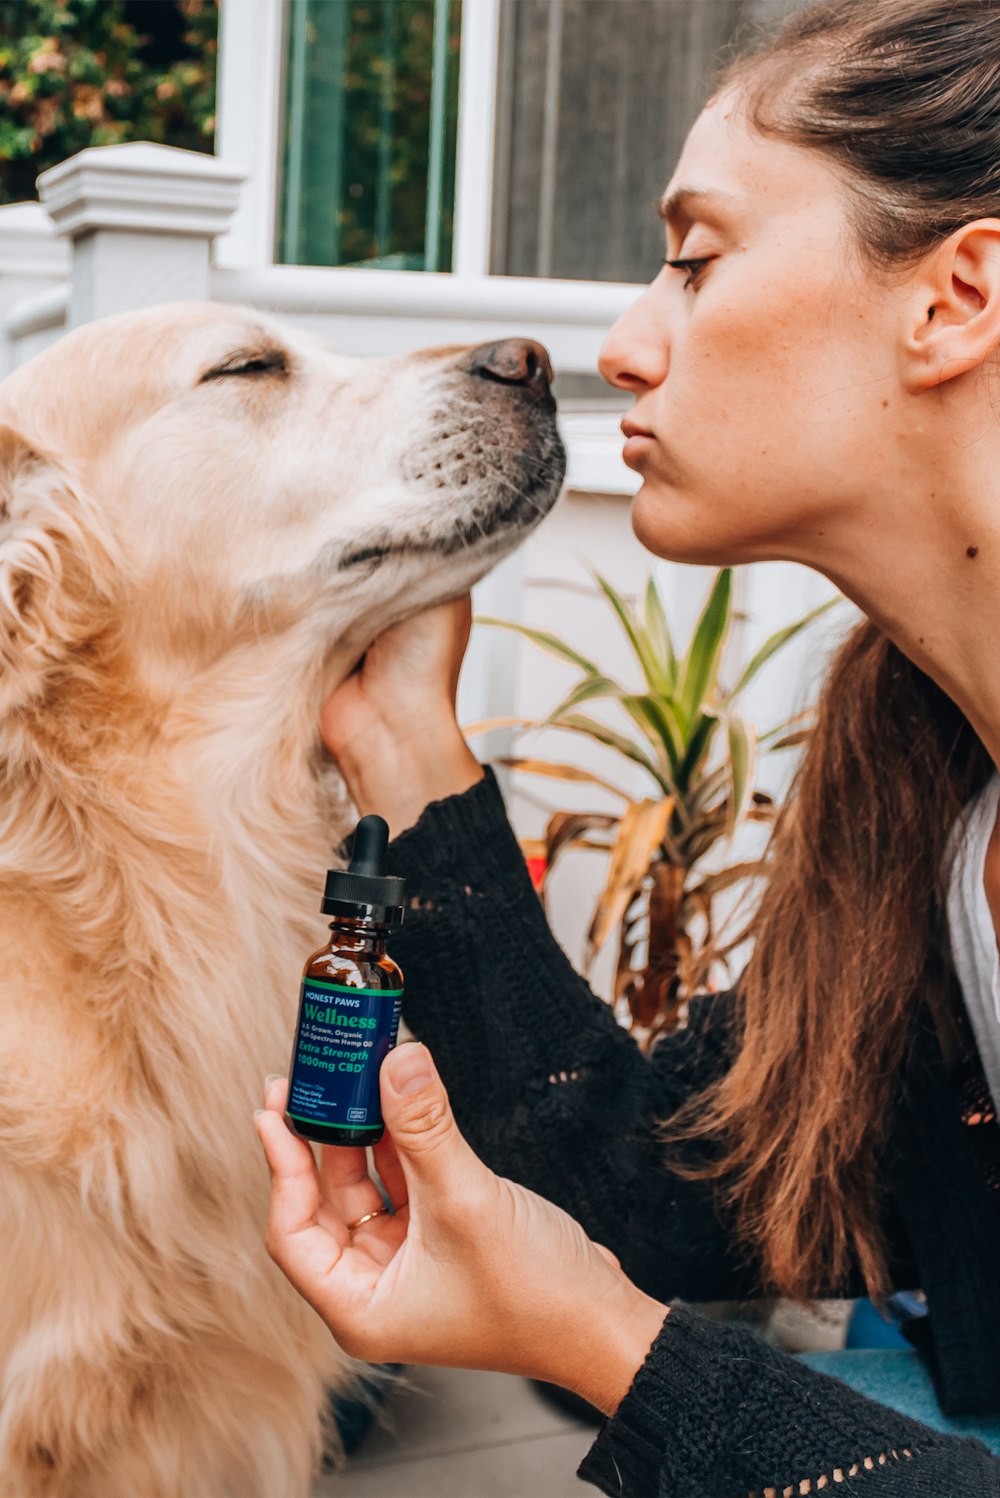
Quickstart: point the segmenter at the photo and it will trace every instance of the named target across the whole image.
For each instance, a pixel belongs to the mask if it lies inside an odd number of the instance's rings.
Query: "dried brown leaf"
[[[517,756],[497,756],[490,763],[526,773],[568,781],[583,782],[600,786],[624,801],[630,801],[631,797],[619,787],[600,776],[574,765]]]
[[[660,846],[673,809],[673,798],[666,798],[657,801],[644,799],[630,805],[620,820],[610,860],[607,880],[589,928],[583,971],[588,972],[594,957],[626,911],[642,883]]]
[[[753,860],[732,865],[728,868],[705,876],[698,885],[688,891],[689,896],[693,898],[703,896],[712,897],[724,890],[744,880],[762,874],[764,867],[764,860]]]

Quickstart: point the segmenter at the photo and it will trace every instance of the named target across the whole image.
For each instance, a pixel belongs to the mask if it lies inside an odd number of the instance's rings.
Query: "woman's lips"
[[[626,417],[619,423],[626,440],[623,447],[623,459],[626,464],[634,464],[647,449],[650,444],[655,440],[650,432]]]
[[[636,434],[628,437],[624,444],[622,452],[623,460],[627,465],[634,466],[656,441],[650,434]]]

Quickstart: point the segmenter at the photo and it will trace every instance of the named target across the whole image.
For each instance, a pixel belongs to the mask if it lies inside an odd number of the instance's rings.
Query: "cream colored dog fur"
[[[352,360],[247,309],[181,303],[88,326],[69,335],[0,385],[0,922],[4,959],[0,990],[0,1495],[18,1498],[304,1498],[319,1460],[327,1390],[348,1387],[351,1364],[263,1251],[268,1179],[251,1121],[266,1072],[286,1071],[302,961],[324,934],[318,907],[323,871],[351,819],[342,784],[316,736],[319,706],[379,631],[422,606],[466,590],[546,512],[559,490],[563,461],[550,401],[472,371],[468,348],[433,349],[394,359]]]

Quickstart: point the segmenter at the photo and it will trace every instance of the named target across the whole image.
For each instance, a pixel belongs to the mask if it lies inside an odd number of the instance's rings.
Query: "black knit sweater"
[[[757,1264],[744,1252],[708,1184],[672,1174],[654,1125],[725,1070],[733,1057],[735,1000],[727,994],[692,1003],[689,1025],[644,1055],[571,966],[547,926],[491,771],[465,794],[435,803],[390,846],[389,868],[407,879],[411,908],[391,947],[406,976],[405,1018],[413,1031],[431,1047],[465,1136],[489,1166],[564,1207],[598,1241],[615,1252],[634,1283],[672,1309],[617,1413],[605,1424],[578,1475],[619,1498],[747,1498],[751,1495],[868,1492],[881,1497],[1000,1498],[1000,1463],[979,1442],[935,1433],[768,1346],[748,1328],[707,1320],[680,1302],[754,1297],[760,1293]],[[971,1079],[947,1074],[931,1024],[921,1024],[884,1157],[884,1225],[896,1288],[924,1290],[930,1311],[926,1354],[946,1413],[1000,1414],[1000,1132],[977,1067]],[[857,1275],[830,1294],[864,1293]]]

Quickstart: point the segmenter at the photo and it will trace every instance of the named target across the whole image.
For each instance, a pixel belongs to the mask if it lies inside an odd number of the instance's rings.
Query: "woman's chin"
[[[645,482],[634,499],[631,514],[632,529],[640,543],[654,555],[674,562],[704,565],[727,566],[748,560],[746,537],[720,530],[718,507],[709,502],[697,503],[677,491],[667,494]]]

